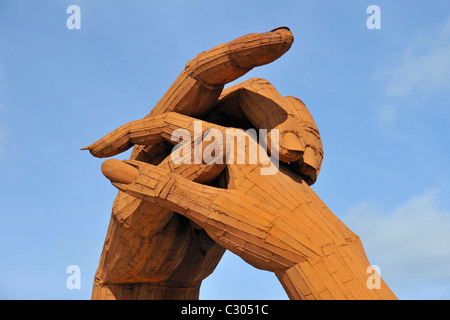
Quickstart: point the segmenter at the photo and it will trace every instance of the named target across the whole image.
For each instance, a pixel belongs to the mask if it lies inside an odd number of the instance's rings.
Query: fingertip
[[[133,166],[132,166],[122,161],[115,159],[109,159],[102,163],[101,170],[104,176],[109,179],[112,183],[129,184],[135,181],[140,171]]]
[[[293,34],[289,28],[285,26],[284,26],[273,29],[269,32],[279,34],[281,35],[281,39],[280,41],[289,45],[289,46],[293,43],[294,39],[294,35]]]
[[[280,27],[268,32],[256,34],[251,34],[237,39],[232,42],[229,50],[231,59],[242,68],[249,69],[270,63],[276,60],[286,53],[290,48],[295,38],[289,28],[285,27]]]

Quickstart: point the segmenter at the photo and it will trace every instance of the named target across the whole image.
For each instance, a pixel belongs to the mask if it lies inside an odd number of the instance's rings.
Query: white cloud
[[[422,93],[426,94],[442,92],[450,89],[450,17],[437,31],[430,28],[424,33],[416,35],[413,42],[401,52],[390,58],[388,62],[384,62],[380,67],[376,75],[388,79],[385,88],[385,92],[388,96],[399,97],[404,97],[411,93]]]
[[[396,113],[397,113],[396,109],[393,105],[389,104],[387,105],[382,105],[377,108],[378,119],[377,120],[383,125],[389,126],[390,125],[394,124],[396,120]]]
[[[439,190],[431,190],[421,195],[410,199],[390,212],[386,212],[371,203],[364,203],[354,207],[349,211],[344,220],[349,227],[359,235],[371,263],[380,266],[382,276],[400,299],[450,299],[450,211],[439,207]]]

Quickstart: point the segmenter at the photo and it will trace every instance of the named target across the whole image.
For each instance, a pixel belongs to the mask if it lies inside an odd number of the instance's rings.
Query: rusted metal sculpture
[[[130,161],[110,160],[103,162],[102,172],[119,190],[112,212],[111,219],[93,288],[92,299],[198,299],[201,282],[214,270],[226,249],[238,255],[254,267],[274,272],[291,299],[397,299],[383,281],[379,289],[371,289],[367,285],[369,263],[359,238],[332,213],[310,187],[317,179],[323,156],[321,139],[313,118],[301,100],[293,97],[282,97],[267,80],[254,78],[223,90],[225,84],[235,80],[253,68],[272,62],[287,52],[293,42],[293,36],[288,28],[282,27],[266,33],[250,34],[201,53],[189,63],[148,116],[120,127],[86,148],[96,157],[112,157],[134,146]],[[262,130],[266,135],[245,134],[241,151],[238,142],[231,144],[232,148],[219,152],[217,146],[228,146],[229,134],[237,128],[248,130]],[[264,169],[278,161],[275,171],[263,173]],[[206,153],[214,160],[207,162],[200,156]],[[186,133],[182,140],[176,132]],[[205,139],[212,131],[214,138]]]

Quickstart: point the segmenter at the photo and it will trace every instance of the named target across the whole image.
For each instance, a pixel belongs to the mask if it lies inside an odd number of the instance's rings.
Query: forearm
[[[120,183],[109,177],[114,185],[129,194],[170,209],[183,215],[206,230],[213,240],[241,257],[256,268],[275,271],[291,299],[397,299],[380,278],[381,288],[372,290],[366,285],[370,275],[366,273],[369,263],[359,238],[336,217],[304,181],[300,184],[294,180],[284,180],[286,190],[294,190],[281,194],[268,190],[264,193],[265,202],[236,190],[222,190],[194,183],[156,167],[135,162],[122,163],[111,160],[107,165],[120,171],[128,170],[127,166],[136,167],[130,179],[131,183]],[[272,208],[267,196],[271,194],[286,200],[281,203],[275,200]],[[252,175],[247,175],[246,179],[251,179]],[[290,189],[289,183],[295,184]]]
[[[133,280],[118,281],[110,280],[105,282],[105,273],[97,272],[92,293],[92,299],[198,299],[199,290],[202,280],[208,276],[215,268],[223,255],[225,249],[212,241],[206,234],[204,230],[195,231],[188,228],[191,241],[185,241],[182,243],[189,244],[182,252],[177,254],[175,250],[180,250],[180,246],[175,243],[172,249],[172,254],[167,255],[162,261],[157,251],[152,257],[146,256],[141,258],[146,266],[150,266],[150,270],[136,274],[135,269],[127,269],[124,275],[133,276]],[[105,271],[110,266],[106,263],[101,263],[98,269]],[[170,253],[167,249],[162,248],[159,254]],[[122,261],[131,263],[134,259]],[[173,218],[180,218],[177,214]],[[102,254],[102,260],[106,257]],[[158,273],[160,278],[158,281]]]
[[[92,293],[92,299],[95,300],[171,300],[194,300],[198,299],[199,295],[200,282],[196,283],[176,283],[167,281],[154,283],[136,283],[114,284],[100,284],[96,278]]]
[[[162,281],[167,279],[182,262],[191,245],[196,245],[199,241],[193,233],[191,224],[187,219],[173,214],[173,210],[162,206],[133,197],[120,191],[113,205],[113,211],[107,233],[104,246],[96,276],[103,283],[122,283],[154,281]],[[192,165],[169,165],[170,160],[166,159],[161,163],[160,167],[186,178],[203,182],[218,175],[222,169],[204,166],[200,166],[196,172]]]
[[[277,277],[288,295],[290,299],[299,300],[392,300],[398,299],[380,277],[380,286],[373,288],[367,284],[368,280],[371,275],[367,271],[369,264],[365,256],[361,256],[359,250],[355,250],[348,245],[342,247],[338,250],[324,250],[324,257],[314,261],[305,261],[297,264],[288,269],[282,271],[276,272]]]
[[[159,233],[153,234],[151,231],[151,223],[140,224],[141,219],[129,219],[125,221],[119,221],[115,215],[112,215],[96,275],[102,283],[120,283],[143,282],[150,278],[154,281],[161,281],[167,279],[170,275],[178,266],[187,249],[189,239],[193,238],[189,232],[190,230],[179,223],[178,217],[174,217],[171,211],[153,204],[145,203],[150,211],[158,213],[165,210],[167,215],[171,217],[170,221]]]

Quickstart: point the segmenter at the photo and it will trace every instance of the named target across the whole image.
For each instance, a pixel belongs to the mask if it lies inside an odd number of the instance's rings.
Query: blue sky
[[[279,26],[288,26],[296,37],[291,50],[272,64],[254,69],[238,81],[254,77],[267,78],[282,94],[300,97],[309,108],[321,132],[325,156],[320,176],[313,188],[335,214],[360,236],[371,263],[379,266],[384,279],[400,299],[450,299],[450,171],[448,167],[450,155],[450,3],[441,1],[284,1],[118,1],[114,0],[26,1],[1,0],[0,5],[0,247],[0,299],[89,299],[116,191],[100,172],[101,161],[80,150],[116,127],[146,115],[169,87],[187,62],[200,52],[248,33],[268,31]],[[288,299],[273,274],[252,268],[228,252],[213,274],[205,280],[200,293],[200,299]],[[81,30],[68,30],[66,8],[73,3],[81,8]],[[368,30],[366,8],[374,3],[381,8],[381,30]],[[66,267],[77,264],[81,270],[81,289],[68,290]],[[128,152],[116,158],[128,158]]]

